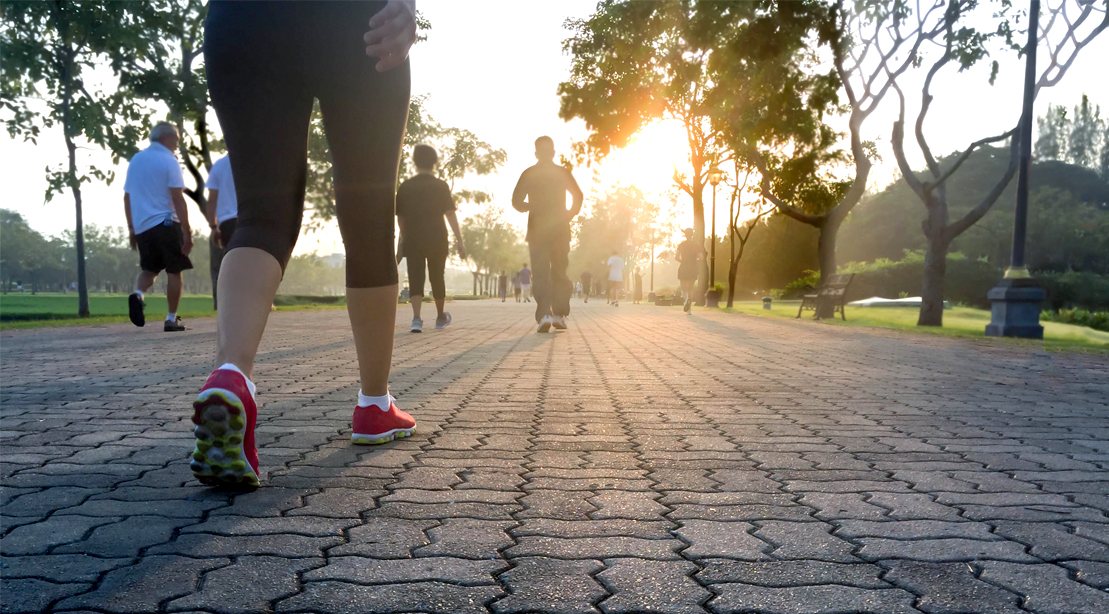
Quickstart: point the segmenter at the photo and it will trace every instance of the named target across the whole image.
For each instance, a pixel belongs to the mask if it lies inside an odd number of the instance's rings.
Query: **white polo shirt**
[[[213,164],[209,174],[206,186],[209,190],[218,190],[216,217],[217,224],[237,217],[237,198],[229,158],[225,156]]]
[[[170,188],[185,188],[181,167],[173,153],[160,143],[154,142],[150,146],[133,156],[129,163],[124,188],[130,199],[132,221],[135,234],[139,234],[171,219],[175,222],[179,221],[172,204]]]

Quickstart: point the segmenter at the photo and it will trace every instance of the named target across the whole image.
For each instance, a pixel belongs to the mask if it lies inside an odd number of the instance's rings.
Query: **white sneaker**
[[[538,333],[547,333],[550,329],[553,323],[553,317],[548,315],[543,317],[539,323],[537,330]]]
[[[557,315],[552,317],[552,324],[554,328],[561,330],[566,330],[567,326],[565,316]]]
[[[445,312],[442,317],[437,317],[435,325],[435,328],[439,330],[446,328],[452,321],[452,317],[449,312]]]
[[[422,325],[423,323],[421,318],[413,318],[411,326],[411,333],[422,333]]]

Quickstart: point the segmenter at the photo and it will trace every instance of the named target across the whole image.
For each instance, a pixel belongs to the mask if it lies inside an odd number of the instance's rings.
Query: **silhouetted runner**
[[[694,231],[692,228],[687,228],[682,231],[686,238],[677,248],[675,257],[679,264],[678,276],[685,302],[683,309],[686,313],[691,313],[693,287],[699,274],[699,267],[698,263],[703,256],[705,249],[701,246],[697,245],[692,239]]]
[[[423,323],[421,313],[426,267],[437,312],[435,329],[443,329],[451,323],[453,317],[445,309],[445,265],[450,249],[444,218],[453,230],[460,258],[465,259],[466,253],[462,242],[452,194],[448,184],[434,175],[434,168],[438,160],[437,150],[427,145],[416,145],[412,157],[417,173],[399,186],[397,193],[396,214],[402,237],[404,254],[407,263],[413,319],[410,330],[414,333],[422,332]]]
[[[533,290],[537,305],[535,314],[539,332],[548,332],[551,326],[561,329],[566,329],[565,317],[570,313],[569,301],[572,290],[572,284],[566,273],[571,239],[570,222],[580,211],[584,197],[570,170],[554,162],[555,150],[551,137],[541,136],[535,142],[535,156],[539,162],[523,172],[513,193],[512,204],[516,210],[529,213],[527,237],[534,275]],[[571,193],[572,203],[570,210],[566,209],[566,192]]]
[[[583,295],[584,302],[588,303],[589,296],[592,292],[593,276],[589,271],[583,271],[580,276]]]

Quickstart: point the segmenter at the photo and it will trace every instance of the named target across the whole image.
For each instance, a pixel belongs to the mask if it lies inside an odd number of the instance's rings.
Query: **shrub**
[[[839,272],[856,274],[847,293],[848,302],[876,296],[890,299],[920,295],[923,278],[923,252],[909,250],[902,259],[897,261],[882,259],[867,263],[848,263],[839,268]],[[1045,290],[1045,308],[1054,310],[1078,308],[1093,311],[1109,310],[1109,275],[1086,272],[1073,272],[1061,273],[1038,271],[1033,274]],[[950,303],[985,308],[991,307],[986,295],[1002,278],[1004,272],[983,260],[967,258],[958,252],[948,255],[945,283],[945,299]],[[820,275],[815,271],[807,271],[804,276],[790,283],[780,295],[784,298],[798,298],[808,288],[817,287]]]
[[[1051,321],[1086,326],[1097,330],[1109,332],[1109,311],[1089,311],[1082,309],[1065,309],[1057,311],[1047,311],[1043,312],[1043,319]]]

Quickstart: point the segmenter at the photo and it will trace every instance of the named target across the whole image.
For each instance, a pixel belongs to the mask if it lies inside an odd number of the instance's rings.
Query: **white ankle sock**
[[[139,295],[141,299],[142,298],[144,297],[144,292],[140,290],[136,289],[133,293]]]
[[[166,317],[166,321],[173,322],[177,321],[176,320],[176,312],[168,312]]]
[[[256,385],[235,365],[231,363],[225,363],[216,370],[231,370],[243,376],[246,381],[247,385],[252,397],[256,399]]]
[[[360,389],[358,396],[358,407],[366,407],[375,406],[375,405],[383,411],[388,411],[394,399],[391,395],[387,393],[381,396],[372,396],[364,395]]]

